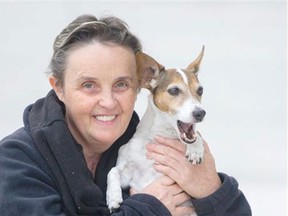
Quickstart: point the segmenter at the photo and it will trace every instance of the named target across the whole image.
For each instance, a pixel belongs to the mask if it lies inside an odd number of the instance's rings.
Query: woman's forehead
[[[99,44],[91,44],[80,47],[76,49],[71,52],[67,59],[66,72],[74,74],[80,76],[87,77],[91,76],[94,77],[99,73],[98,75],[105,75],[105,73],[113,74],[121,76],[131,76],[136,74],[136,64],[135,55],[130,49],[120,46],[114,46]]]

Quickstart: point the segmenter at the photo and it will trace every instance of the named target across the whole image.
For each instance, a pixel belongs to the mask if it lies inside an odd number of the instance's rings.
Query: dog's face
[[[153,101],[155,105],[166,117],[177,132],[179,137],[184,143],[189,144],[193,143],[195,140],[195,127],[196,123],[201,122],[205,116],[205,112],[200,103],[203,92],[203,88],[199,82],[198,77],[198,72],[201,61],[204,54],[204,46],[199,56],[185,69],[166,69],[151,57],[143,53],[137,53],[137,71],[141,87],[149,89],[153,96]]]

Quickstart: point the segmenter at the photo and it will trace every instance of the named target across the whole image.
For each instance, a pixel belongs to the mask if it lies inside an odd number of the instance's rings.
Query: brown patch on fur
[[[155,104],[161,111],[169,113],[174,113],[178,107],[179,108],[182,105],[188,95],[187,94],[187,85],[185,85],[182,76],[175,70],[177,69],[170,69],[163,73],[162,75],[158,80],[158,84],[156,88],[153,90],[154,98],[154,102]],[[170,95],[167,89],[172,87],[178,87],[181,91],[181,93],[177,96]]]
[[[152,89],[151,83],[153,79],[156,80],[159,75],[160,71],[164,70],[164,66],[163,66],[160,64],[154,59],[145,53],[140,52],[136,54],[137,72],[138,81],[140,86],[141,87],[150,90]]]
[[[189,71],[186,69],[187,70],[183,70],[188,79],[189,87],[191,95],[195,98],[200,102],[202,97],[197,94],[197,91],[199,87],[199,80],[196,72],[195,74],[193,71]]]

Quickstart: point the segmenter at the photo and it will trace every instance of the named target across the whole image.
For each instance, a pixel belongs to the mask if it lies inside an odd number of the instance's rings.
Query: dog
[[[119,207],[123,201],[121,188],[126,188],[130,186],[140,192],[144,188],[162,175],[153,168],[153,161],[146,158],[146,152],[145,145],[152,141],[156,135],[160,135],[164,137],[177,138],[187,145],[186,153],[185,155],[190,162],[194,164],[200,163],[203,157],[204,151],[203,141],[196,131],[196,123],[201,122],[206,114],[205,110],[201,107],[201,99],[203,92],[203,88],[198,79],[198,73],[201,61],[204,54],[204,45],[200,54],[186,69],[167,69],[147,54],[141,52],[136,54],[137,70],[137,74],[141,89],[146,87],[150,92],[148,106],[140,122],[134,135],[129,142],[120,148],[117,161],[116,166],[111,169],[107,177],[107,188],[106,199],[108,207],[111,212]]]

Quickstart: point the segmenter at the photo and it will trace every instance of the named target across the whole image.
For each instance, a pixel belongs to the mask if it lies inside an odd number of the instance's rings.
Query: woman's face
[[[67,123],[71,132],[74,137],[81,145],[92,153],[101,153],[108,149],[126,130],[132,115],[137,94],[136,62],[134,53],[129,49],[121,46],[113,45],[105,45],[97,42],[92,44],[87,45],[77,48],[70,53],[67,61],[67,65],[64,77],[64,83],[62,87],[55,87],[56,92],[60,100],[65,104],[66,110],[66,117]]]

